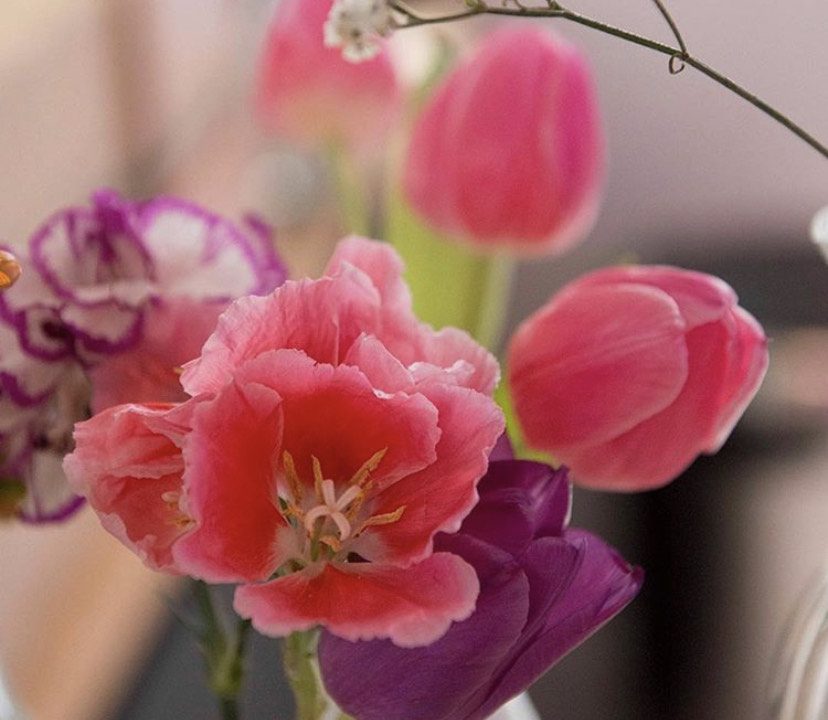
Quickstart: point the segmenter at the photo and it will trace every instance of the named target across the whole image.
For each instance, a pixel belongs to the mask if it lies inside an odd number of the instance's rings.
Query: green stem
[[[316,651],[319,634],[318,629],[301,632],[295,632],[285,638],[283,648],[283,659],[286,675],[294,696],[296,708],[296,720],[350,720],[341,713],[325,691],[319,671]]]
[[[482,271],[483,277],[479,288],[477,318],[474,336],[480,343],[496,354],[498,351],[508,313],[511,283],[515,267],[515,260],[508,255],[497,253],[488,258]]]
[[[814,149],[824,157],[828,158],[828,148],[792,120],[758,97],[711,67],[689,54],[681,41],[679,48],[671,46],[568,10],[553,2],[547,7],[529,7],[518,5],[514,8],[490,6],[478,0],[473,7],[464,12],[432,17],[421,17],[398,0],[391,5],[407,18],[401,27],[413,27],[421,25],[455,21],[483,14],[488,14],[518,17],[559,18],[579,24],[668,56],[671,61],[671,72],[677,73],[681,68],[674,65],[675,61],[683,62],[739,96],[782,125]],[[667,13],[672,30],[675,24]],[[658,3],[663,11],[664,6]]]
[[[238,706],[238,696],[242,685],[244,670],[243,664],[247,638],[250,628],[250,621],[237,618],[233,631],[227,631],[217,612],[213,600],[210,586],[201,581],[193,581],[192,590],[200,612],[202,622],[198,632],[199,641],[207,666],[209,686],[216,697],[223,720],[238,720],[240,716]]]

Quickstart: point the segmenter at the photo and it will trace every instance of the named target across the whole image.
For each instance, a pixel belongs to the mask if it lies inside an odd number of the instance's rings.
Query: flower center
[[[284,517],[302,534],[309,548],[310,560],[317,560],[323,550],[330,557],[342,551],[346,541],[356,539],[367,527],[388,524],[398,521],[405,510],[405,505],[392,512],[373,515],[365,511],[365,502],[372,485],[370,477],[380,464],[386,452],[387,447],[371,456],[344,485],[344,489],[338,497],[335,480],[325,477],[320,462],[316,456],[312,456],[313,480],[313,494],[306,493],[308,489],[299,478],[292,455],[286,450],[283,454],[283,468],[289,496],[280,499],[280,508]]]

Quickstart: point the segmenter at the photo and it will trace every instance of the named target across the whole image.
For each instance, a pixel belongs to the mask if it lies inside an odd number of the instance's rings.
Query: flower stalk
[[[247,636],[250,628],[250,621],[237,618],[233,631],[228,631],[220,618],[213,601],[210,586],[203,582],[197,580],[192,583],[193,592],[201,616],[202,624],[198,631],[199,641],[207,666],[209,687],[217,699],[221,714],[222,720],[239,720],[238,696],[242,685],[244,673],[244,656]]]
[[[675,47],[572,11],[551,0],[544,6],[527,6],[516,0],[511,0],[514,6],[495,6],[487,4],[484,0],[471,0],[467,9],[461,12],[429,17],[422,17],[401,0],[392,0],[391,7],[406,18],[397,26],[402,28],[456,21],[483,14],[519,17],[558,18],[579,24],[668,56],[670,60],[670,70],[673,75],[679,73],[685,64],[690,66],[745,100],[773,119],[809,145],[824,157],[828,158],[828,148],[800,126],[768,103],[689,53],[675,23],[661,2],[657,2],[659,9],[676,37],[679,47]]]
[[[342,714],[328,695],[322,683],[317,656],[317,647],[319,636],[318,629],[293,633],[285,638],[283,648],[283,662],[287,678],[293,693],[296,707],[296,720],[348,720],[348,716]]]

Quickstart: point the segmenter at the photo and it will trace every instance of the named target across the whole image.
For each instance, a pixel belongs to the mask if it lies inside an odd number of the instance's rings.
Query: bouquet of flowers
[[[570,526],[572,485],[617,492],[647,491],[670,483],[700,454],[721,448],[759,387],[769,362],[765,332],[722,279],[671,266],[624,265],[594,270],[570,283],[522,322],[504,345],[506,300],[515,260],[565,252],[586,238],[599,209],[606,150],[588,63],[579,50],[534,22],[497,28],[452,67],[446,52],[418,95],[400,84],[386,38],[395,30],[485,14],[562,18],[666,54],[671,72],[693,67],[768,113],[825,156],[825,147],[783,115],[691,55],[665,6],[654,0],[677,41],[671,47],[573,12],[554,1],[528,7],[515,0],[494,6],[475,0],[435,16],[395,0],[280,0],[270,21],[259,63],[255,111],[265,128],[328,157],[340,178],[338,198],[345,232],[319,278],[289,278],[268,225],[255,215],[234,223],[188,201],[164,196],[133,202],[108,189],[95,192],[89,205],[59,210],[35,231],[26,247],[0,249],[0,510],[28,524],[63,521],[87,504],[108,530],[153,570],[189,578],[203,616],[194,629],[223,719],[238,718],[248,632],[279,638],[299,720],[482,720],[494,714],[632,601],[645,574],[595,534]],[[234,584],[233,617],[222,617],[213,600],[213,585]],[[408,136],[400,172],[389,173],[389,148],[394,133]],[[814,236],[828,236],[818,220]]]

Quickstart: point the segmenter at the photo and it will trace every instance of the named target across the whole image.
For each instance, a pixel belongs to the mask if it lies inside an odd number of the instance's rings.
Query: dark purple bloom
[[[182,393],[175,368],[197,355],[223,309],[237,296],[269,293],[287,279],[285,268],[275,251],[270,228],[251,218],[237,225],[185,200],[162,197],[134,204],[110,190],[96,191],[89,206],[63,209],[51,216],[33,235],[21,263],[26,269],[15,284],[0,295],[0,483],[26,489],[17,514],[34,522],[63,519],[83,502],[68,489],[61,468],[62,456],[70,450],[73,424],[109,404],[144,400],[173,401]]]
[[[434,548],[459,554],[476,568],[482,587],[475,612],[467,621],[453,624],[445,636],[428,647],[404,650],[387,641],[351,643],[324,632],[319,645],[320,666],[326,689],[343,710],[359,720],[481,720],[531,685],[546,670],[620,611],[637,593],[643,580],[642,570],[630,567],[614,550],[593,534],[567,528],[571,494],[566,468],[556,470],[541,463],[513,460],[494,460],[479,487],[480,501],[457,534],[437,536]]]

